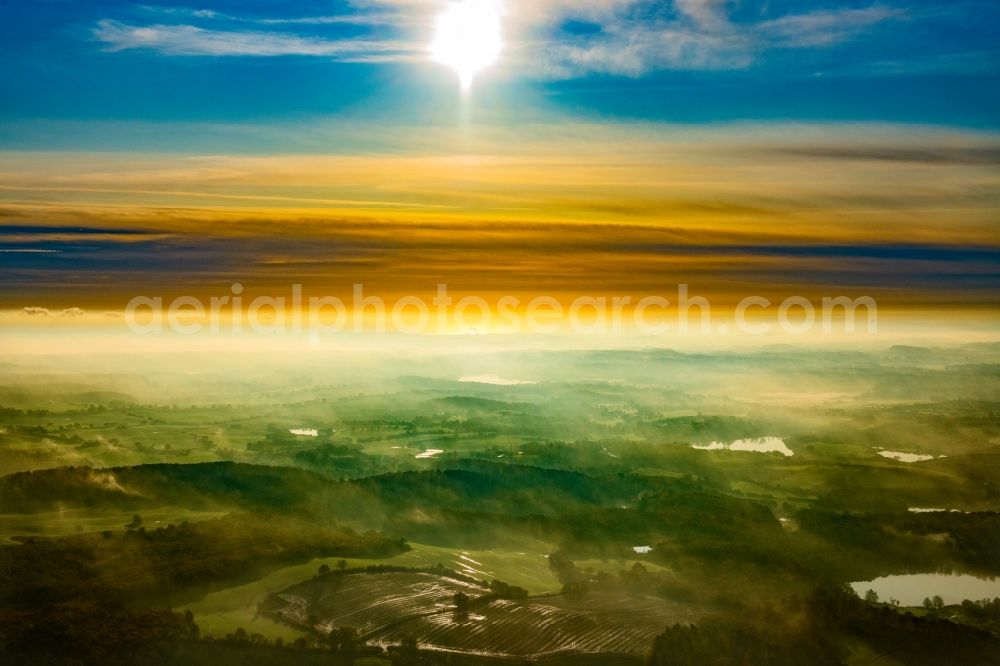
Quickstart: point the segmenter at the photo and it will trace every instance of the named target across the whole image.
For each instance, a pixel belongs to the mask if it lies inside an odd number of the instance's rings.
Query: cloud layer
[[[393,154],[183,156],[120,154],[4,154],[10,170],[0,176],[0,242],[7,277],[0,296],[21,308],[67,302],[96,310],[119,308],[128,293],[176,294],[220,289],[238,281],[252,289],[282,292],[295,282],[336,294],[359,282],[382,293],[431,292],[442,281],[457,291],[560,294],[655,293],[684,282],[722,303],[734,295],[873,294],[884,304],[985,305],[999,289],[995,214],[1000,205],[1000,138],[992,134],[875,126],[733,128],[696,131],[677,127],[565,125],[484,130],[456,146],[430,128]]]

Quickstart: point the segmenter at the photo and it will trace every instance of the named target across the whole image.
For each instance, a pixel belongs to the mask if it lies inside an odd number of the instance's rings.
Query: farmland
[[[311,577],[323,566],[336,569],[342,561],[351,570],[374,566],[389,566],[422,569],[442,566],[480,580],[498,579],[523,588],[535,595],[557,593],[563,586],[549,565],[548,555],[555,548],[547,543],[524,544],[528,552],[480,550],[459,550],[412,542],[410,551],[389,558],[375,559],[340,558],[319,558],[304,564],[281,568],[255,582],[210,593],[200,600],[182,607],[195,613],[205,635],[224,636],[241,627],[272,638],[280,635],[286,639],[302,635],[285,624],[278,624],[261,618],[257,608],[270,595]],[[647,568],[655,571],[661,568],[644,556],[636,559],[579,561],[579,566],[613,573],[630,567],[641,560]]]
[[[549,595],[518,601],[489,598],[489,590],[479,585],[441,575],[422,573],[381,573],[331,574],[297,585],[271,596],[267,612],[291,624],[327,633],[341,626],[356,627],[365,641],[391,645],[410,635],[425,649],[499,656],[537,656],[560,653],[600,654],[605,653],[644,653],[643,649],[666,624],[691,622],[697,615],[692,609],[649,597],[602,593],[580,597]],[[452,599],[460,592],[473,598],[470,611],[457,610]],[[486,598],[486,603],[476,604],[477,595]]]

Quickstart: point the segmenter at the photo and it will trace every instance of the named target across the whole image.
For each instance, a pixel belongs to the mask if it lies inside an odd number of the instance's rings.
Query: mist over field
[[[656,349],[437,351],[417,355],[393,351],[64,355],[6,358],[3,365],[0,500],[6,649],[63,657],[32,644],[39,626],[76,627],[90,656],[112,654],[127,661],[222,662],[379,658],[401,663],[487,663],[544,658],[544,663],[641,663],[646,659],[700,659],[736,651],[759,663],[839,663],[889,654],[900,663],[934,663],[956,652],[979,664],[995,657],[996,605],[978,603],[996,592],[1000,492],[999,345],[978,343],[947,347],[894,346],[856,351],[775,345],[729,352]],[[880,579],[931,572],[966,576],[977,598],[954,598],[947,576],[894,587]],[[878,596],[880,584],[902,597]]]

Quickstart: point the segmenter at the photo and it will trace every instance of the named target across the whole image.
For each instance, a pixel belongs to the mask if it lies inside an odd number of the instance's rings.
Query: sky
[[[713,0],[507,0],[502,4],[505,48],[501,63],[488,74],[493,100],[507,95],[504,111],[510,121],[562,111],[599,118],[694,123],[747,120],[878,121],[942,124],[995,130],[1000,117],[996,80],[1000,63],[996,34],[1000,8],[989,0],[944,0],[816,2]],[[0,113],[7,127],[0,145],[36,148],[14,134],[25,121],[286,122],[313,116],[381,117],[403,122],[449,121],[447,81],[425,55],[444,2],[433,0],[254,2],[139,3],[107,1],[40,0],[3,3],[0,33],[4,41]],[[122,147],[115,138],[63,127],[48,147]],[[252,144],[234,144],[234,149],[255,150]]]
[[[1000,66],[1000,5],[990,0],[813,2],[717,0],[462,0],[489,6],[504,42],[496,62],[478,72],[469,89],[431,52],[448,0],[169,3],[101,1],[7,0],[0,10],[0,309],[23,314],[120,309],[133,294],[214,293],[239,280],[251,292],[272,293],[298,281],[315,292],[341,294],[358,282],[385,294],[426,293],[442,282],[469,293],[652,294],[684,283],[727,304],[747,295],[873,295],[888,308],[945,313],[957,309],[995,312],[1000,291]]]

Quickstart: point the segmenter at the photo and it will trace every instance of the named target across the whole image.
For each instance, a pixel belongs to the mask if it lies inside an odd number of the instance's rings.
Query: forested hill
[[[0,478],[0,501],[6,513],[31,513],[78,508],[111,508],[133,511],[167,505],[197,508],[268,509],[313,513],[321,510],[356,517],[381,509],[390,510],[419,503],[427,507],[444,507],[486,511],[500,509],[517,513],[546,515],[587,506],[619,505],[635,503],[644,493],[658,492],[691,484],[688,480],[668,480],[621,473],[598,477],[571,471],[462,460],[448,469],[387,474],[351,481],[337,481],[319,474],[290,467],[269,467],[230,462],[194,464],[159,464],[103,469],[71,467],[13,474]]]

